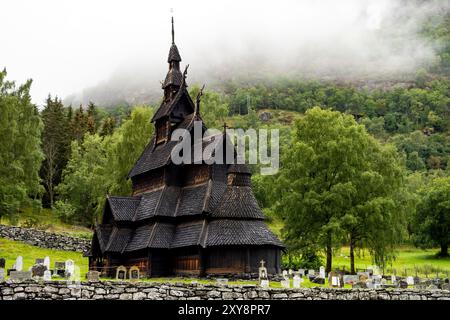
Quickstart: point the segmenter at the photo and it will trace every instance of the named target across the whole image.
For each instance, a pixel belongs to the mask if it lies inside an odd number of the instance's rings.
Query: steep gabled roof
[[[168,117],[171,113],[177,104],[184,99],[191,108],[193,113],[195,109],[195,106],[188,92],[185,84],[183,78],[180,83],[180,87],[177,92],[175,96],[171,100],[167,101],[163,101],[159,108],[155,113],[151,121],[153,122],[164,117]],[[184,77],[176,71],[169,71],[166,78],[165,82],[169,80],[166,79],[171,79],[174,81],[179,81],[178,76]]]
[[[124,252],[129,241],[133,233],[133,229],[132,228],[120,227],[120,228],[115,226],[112,231],[106,250],[108,252],[120,253]]]
[[[202,233],[204,229],[204,226],[206,222],[205,220],[202,220],[193,222],[184,223],[177,225],[173,239],[171,244],[171,248],[176,248],[183,247],[200,245],[200,241],[202,237]]]
[[[188,216],[200,214],[204,211],[207,195],[208,183],[204,183],[199,185],[185,187],[181,189],[181,193],[179,199],[176,211],[176,216],[179,217],[184,216]]]
[[[115,221],[130,221],[134,217],[136,209],[137,209],[140,203],[140,197],[128,197],[108,196],[107,199],[107,204],[110,208]]]
[[[105,252],[106,249],[112,232],[113,226],[108,224],[102,224],[104,225],[100,225],[96,226],[95,231],[96,232],[99,245],[101,252]]]

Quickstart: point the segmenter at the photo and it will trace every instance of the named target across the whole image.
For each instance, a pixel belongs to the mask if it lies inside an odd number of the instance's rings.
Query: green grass
[[[47,249],[37,247],[21,242],[9,240],[0,237],[0,257],[6,259],[6,269],[11,269],[18,255],[23,257],[23,270],[26,270],[34,264],[36,258],[43,258],[46,256],[50,256],[51,268],[53,269],[55,261],[63,262],[69,259],[73,260],[76,266],[80,267],[80,272],[82,276],[88,272],[88,258],[82,256],[82,253],[66,251]]]
[[[51,209],[37,209],[27,208],[22,210],[19,215],[13,218],[0,217],[0,223],[2,224],[19,226],[24,227],[29,227],[56,233],[62,233],[77,237],[90,239],[92,236],[92,231],[88,228],[82,226],[78,226],[65,223],[60,220]]]

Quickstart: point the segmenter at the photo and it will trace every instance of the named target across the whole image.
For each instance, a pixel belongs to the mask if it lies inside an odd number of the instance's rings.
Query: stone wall
[[[22,241],[35,246],[52,249],[72,251],[85,252],[89,250],[91,244],[90,240],[68,236],[69,235],[58,234],[47,232],[40,230],[28,228],[15,227],[15,226],[0,225],[0,237],[6,238],[11,240]]]
[[[21,283],[6,282],[0,284],[0,300],[37,299],[94,300],[101,299],[114,300],[199,300],[214,299],[237,300],[269,299],[288,300],[422,300],[450,300],[450,291],[440,290],[387,289],[335,289],[331,288],[273,289],[260,288],[254,285],[238,286],[228,286],[176,283],[161,283],[141,282],[137,283],[108,281],[102,282],[82,282],[77,285],[71,285],[64,281],[38,282],[31,280]]]

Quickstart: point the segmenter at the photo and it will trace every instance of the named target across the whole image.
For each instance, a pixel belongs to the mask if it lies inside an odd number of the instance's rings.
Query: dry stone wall
[[[24,228],[4,225],[0,225],[0,237],[6,238],[11,240],[20,241],[43,248],[71,251],[84,252],[88,251],[90,249],[91,241],[87,239],[78,238],[60,234],[52,233],[30,228]]]
[[[450,300],[450,291],[442,290],[385,289],[349,289],[315,288],[288,289],[262,288],[254,285],[238,286],[227,286],[179,283],[119,282],[112,281],[98,282],[83,282],[76,284],[64,281],[39,282],[29,281],[16,283],[8,281],[0,284],[0,300],[18,300],[22,299],[45,300],[51,299],[66,300],[206,300],[210,299],[241,300],[273,299],[278,300]]]

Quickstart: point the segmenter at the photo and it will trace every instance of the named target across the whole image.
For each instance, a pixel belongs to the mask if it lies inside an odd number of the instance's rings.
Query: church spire
[[[169,51],[168,60],[169,66],[169,70],[163,83],[162,86],[165,92],[165,100],[170,99],[178,90],[181,85],[182,81],[182,74],[180,68],[181,57],[175,42],[174,20],[172,16],[171,20],[172,26],[172,43]]]

